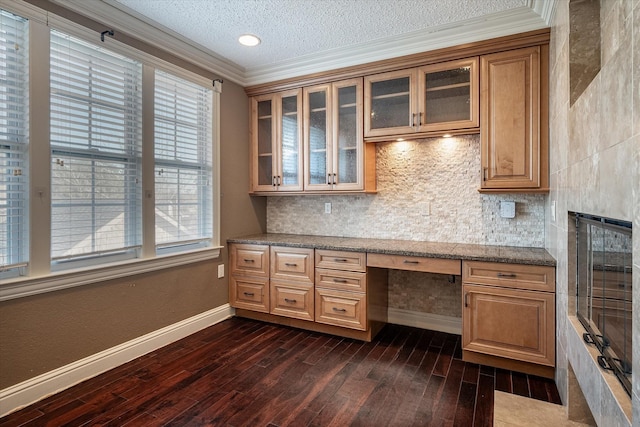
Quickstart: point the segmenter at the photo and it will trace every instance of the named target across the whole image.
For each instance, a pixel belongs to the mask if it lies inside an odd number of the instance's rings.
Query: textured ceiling
[[[248,70],[338,50],[360,44],[365,44],[408,33],[429,32],[429,28],[438,27],[513,9],[530,6],[532,0],[116,0],[106,1],[155,25],[159,24]],[[238,45],[237,37],[245,33],[253,33],[262,39],[262,44],[253,48]]]

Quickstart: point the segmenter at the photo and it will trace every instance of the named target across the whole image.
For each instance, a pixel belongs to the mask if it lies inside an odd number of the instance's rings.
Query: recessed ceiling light
[[[255,46],[261,43],[261,41],[257,36],[249,34],[243,34],[245,35],[241,35],[238,39],[239,43],[245,46]]]

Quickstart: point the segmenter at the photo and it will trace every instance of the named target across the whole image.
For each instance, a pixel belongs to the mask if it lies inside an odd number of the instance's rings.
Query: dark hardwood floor
[[[553,381],[508,371],[462,362],[459,336],[397,325],[387,325],[374,342],[368,343],[237,318],[232,318],[102,374],[0,419],[1,426],[300,426],[493,426],[493,393],[495,389],[560,404],[559,396]]]

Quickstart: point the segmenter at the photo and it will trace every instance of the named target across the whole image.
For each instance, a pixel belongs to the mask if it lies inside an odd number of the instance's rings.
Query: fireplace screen
[[[577,245],[577,315],[587,331],[583,337],[588,343],[596,345],[601,354],[598,358],[598,362],[603,369],[612,370],[621,382],[627,392],[631,395],[632,355],[632,248],[631,223],[627,222],[581,214],[576,214]]]

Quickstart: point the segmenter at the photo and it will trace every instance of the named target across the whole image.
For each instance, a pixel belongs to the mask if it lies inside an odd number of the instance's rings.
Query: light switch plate
[[[218,278],[223,278],[225,273],[224,272],[224,264],[219,264],[218,267],[218,273],[217,271]]]
[[[514,218],[515,216],[515,202],[513,201],[500,201],[500,217],[505,218]]]

